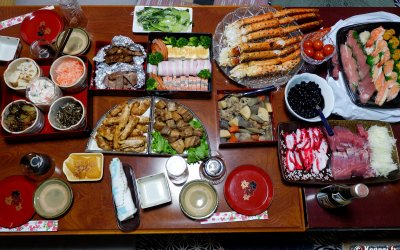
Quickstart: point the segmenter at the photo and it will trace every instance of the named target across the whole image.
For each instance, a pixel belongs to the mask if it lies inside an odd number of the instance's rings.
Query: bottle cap
[[[368,196],[369,192],[369,188],[364,184],[360,183],[360,184],[355,185],[353,189],[354,191],[355,196],[360,197],[358,198],[363,198],[367,196]]]

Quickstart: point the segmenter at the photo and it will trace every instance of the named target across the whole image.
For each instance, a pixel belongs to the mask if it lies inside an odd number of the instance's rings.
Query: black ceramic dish
[[[352,25],[341,28],[337,33],[337,42],[336,40],[338,57],[339,64],[341,69],[343,69],[345,62],[342,62],[340,55],[341,55],[340,45],[345,43],[347,39],[347,35],[350,30],[354,30],[360,33],[364,31],[371,31],[376,28],[380,26],[386,29],[394,29],[397,37],[400,33],[400,22],[378,22],[376,23],[369,23]],[[342,74],[346,87],[348,93],[350,97],[354,104],[361,107],[374,108],[385,109],[400,108],[400,94],[394,99],[388,102],[385,102],[382,106],[378,106],[375,102],[376,93],[372,96],[368,102],[364,104],[360,102],[360,99],[358,93],[353,92],[350,87],[346,74]]]

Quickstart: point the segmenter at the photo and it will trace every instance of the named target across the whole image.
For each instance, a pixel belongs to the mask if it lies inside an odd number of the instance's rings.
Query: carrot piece
[[[234,133],[239,132],[239,126],[230,126],[232,127],[228,127],[230,128],[228,129],[230,133]]]
[[[238,140],[234,134],[232,135],[231,135],[230,139],[228,141],[229,143],[233,143],[238,142]]]
[[[262,96],[258,96],[258,99],[263,102],[264,100],[265,102],[266,96],[264,95],[260,95]]]
[[[252,140],[255,141],[259,141],[259,137],[261,137],[257,134],[252,134],[254,135],[251,135]]]

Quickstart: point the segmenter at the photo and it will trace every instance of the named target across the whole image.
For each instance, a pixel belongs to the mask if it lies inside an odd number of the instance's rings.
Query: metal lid
[[[360,183],[360,184],[355,185],[353,189],[355,191],[353,191],[356,197],[363,198],[367,196],[368,196],[369,192],[369,188],[364,184]]]

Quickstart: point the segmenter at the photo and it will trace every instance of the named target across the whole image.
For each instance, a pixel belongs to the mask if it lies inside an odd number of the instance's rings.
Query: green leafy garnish
[[[196,75],[201,78],[207,79],[211,78],[211,73],[208,69],[204,69],[200,71],[200,72]]]
[[[144,30],[149,31],[177,32],[183,31],[188,28],[191,23],[190,18],[189,9],[181,10],[174,8],[162,8],[146,7],[142,10],[137,12],[138,23],[142,25]]]
[[[177,153],[172,147],[166,139],[162,136],[160,132],[156,131],[152,133],[152,137],[153,139],[151,144],[151,148],[154,152],[159,153],[165,153],[173,155],[177,154]]]
[[[199,38],[197,37],[189,37],[189,41],[187,45],[190,46],[194,46],[194,47],[198,46],[199,42]]]
[[[199,44],[197,45],[200,45],[204,47],[205,48],[210,48],[211,44],[211,38],[208,36],[200,36]]]
[[[156,90],[158,85],[157,81],[153,78],[148,78],[146,82],[146,89],[149,90]]]
[[[157,65],[162,61],[164,60],[163,55],[159,52],[154,52],[149,54],[148,62],[153,65]]]
[[[176,44],[177,45],[175,46],[180,48],[185,46],[188,45],[189,42],[188,39],[184,38],[185,37],[181,37],[177,40]]]
[[[202,129],[203,127],[201,123],[197,119],[193,119],[188,123],[194,128],[200,128]]]
[[[176,45],[177,40],[176,38],[172,36],[170,37],[166,36],[163,40],[163,42],[167,45],[172,45],[174,48]]]
[[[203,135],[200,140],[201,142],[199,146],[195,148],[190,148],[186,151],[188,151],[187,163],[190,164],[198,162],[204,159],[209,156],[208,155],[209,149],[207,141],[205,136]]]

